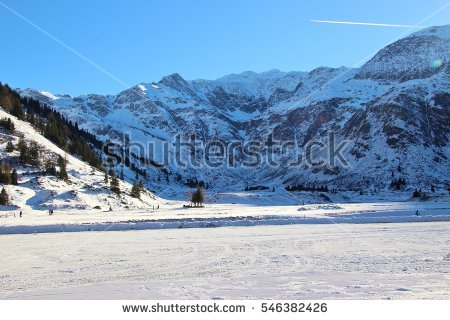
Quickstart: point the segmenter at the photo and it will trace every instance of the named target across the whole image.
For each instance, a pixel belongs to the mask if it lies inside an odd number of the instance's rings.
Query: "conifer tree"
[[[28,161],[31,165],[38,166],[40,163],[40,150],[39,146],[35,141],[31,141],[28,148],[28,154],[29,152],[28,159],[29,157]]]
[[[23,164],[27,164],[29,161],[29,156],[28,147],[24,139],[23,135],[21,135],[18,142],[17,149],[19,150],[20,154],[19,158],[20,160]]]
[[[6,152],[8,152],[9,153],[14,151],[14,146],[12,142],[10,141],[9,140],[6,146],[6,150],[5,148]]]
[[[18,185],[18,177],[17,170],[14,168],[11,173],[11,184],[14,185]]]
[[[13,133],[15,129],[14,123],[12,122],[10,118],[3,118],[1,119],[0,120],[0,127],[4,128],[6,130],[11,133]]]
[[[12,169],[10,165],[6,163],[2,163],[0,166],[0,183],[7,184],[5,185],[11,184],[11,169]]]
[[[0,97],[0,106],[8,112],[10,112],[12,108],[12,104],[9,96],[7,95],[3,95],[1,96]]]
[[[67,180],[69,179],[67,171],[67,160],[60,155],[59,156],[58,160],[58,164],[60,168],[60,169],[58,177],[63,180]]]
[[[15,116],[20,120],[24,120],[25,116],[25,114],[23,108],[20,103],[18,103],[13,106],[13,111],[12,109],[11,114]]]
[[[138,184],[139,183],[133,182],[132,188],[131,191],[131,196],[135,198],[140,198],[140,194],[141,190]]]
[[[7,205],[9,202],[9,197],[5,189],[3,187],[0,193],[0,205]]]
[[[203,204],[204,200],[204,196],[202,187],[198,186],[197,190],[192,194],[191,202],[194,203],[194,206],[200,206]]]
[[[121,192],[120,188],[119,181],[115,175],[114,171],[113,171],[111,176],[110,189],[117,194],[120,194]]]
[[[47,159],[45,165],[45,173],[50,175],[57,176],[57,171],[55,165],[55,164],[51,159]]]

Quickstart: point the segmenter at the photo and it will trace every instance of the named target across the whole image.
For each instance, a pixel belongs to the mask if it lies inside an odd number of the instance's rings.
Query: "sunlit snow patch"
[[[146,92],[147,90],[147,89],[143,84],[139,84],[138,87],[141,91]]]
[[[53,100],[55,100],[59,99],[58,97],[49,92],[45,91],[40,91],[41,94]]]

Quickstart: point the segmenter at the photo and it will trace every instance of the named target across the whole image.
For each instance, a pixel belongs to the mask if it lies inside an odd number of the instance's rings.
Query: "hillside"
[[[3,185],[9,195],[10,206],[1,206],[3,210],[21,209],[25,212],[32,210],[62,210],[66,211],[82,209],[94,209],[100,211],[115,210],[121,208],[148,208],[159,201],[154,195],[147,191],[141,192],[141,199],[137,199],[130,196],[131,185],[123,181],[119,181],[121,192],[120,196],[111,191],[109,185],[104,182],[104,173],[62,150],[39,133],[30,124],[20,120],[0,109],[0,118],[10,118],[14,126],[14,131],[10,132],[4,129],[0,129],[0,158],[2,163],[8,163],[17,169],[18,175],[18,185]],[[6,151],[7,142],[11,142],[17,147],[21,135],[26,143],[36,143],[39,150],[39,163],[34,165],[24,165],[20,160],[20,153],[17,149],[11,152]],[[44,173],[47,160],[57,164],[59,156],[67,159],[67,165],[68,181],[63,180],[52,174]],[[56,170],[60,171],[60,167],[56,164]]]

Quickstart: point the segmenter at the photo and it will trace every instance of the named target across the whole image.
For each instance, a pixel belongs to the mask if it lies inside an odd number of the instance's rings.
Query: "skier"
[[[22,211],[20,211],[20,215],[19,213],[20,219],[22,216]]]

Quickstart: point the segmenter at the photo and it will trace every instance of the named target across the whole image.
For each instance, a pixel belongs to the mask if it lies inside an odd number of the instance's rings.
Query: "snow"
[[[145,93],[147,90],[147,89],[144,84],[139,84],[138,87],[141,91]]]
[[[449,299],[450,198],[447,191],[448,161],[434,162],[436,150],[411,143],[403,155],[387,146],[382,123],[372,113],[366,117],[370,125],[370,149],[363,160],[354,159],[349,169],[340,176],[331,177],[322,172],[262,168],[258,170],[180,170],[170,162],[167,169],[172,173],[184,173],[183,178],[197,177],[211,182],[213,188],[206,190],[206,208],[183,208],[189,188],[179,185],[170,175],[167,186],[155,180],[163,177],[157,169],[149,167],[149,180],[145,182],[169,201],[144,191],[141,201],[128,196],[131,186],[121,181],[122,196],[114,196],[103,181],[103,174],[68,154],[69,184],[54,177],[26,173],[31,168],[19,167],[19,186],[4,186],[16,206],[2,207],[0,213],[0,251],[3,255],[0,270],[0,298],[39,298],[116,299],[120,298],[225,299]],[[160,144],[171,139],[175,133],[213,134],[224,140],[259,138],[279,126],[292,125],[296,136],[305,136],[314,123],[315,111],[339,108],[337,117],[323,126],[316,136],[336,126],[343,129],[351,117],[373,104],[398,105],[398,95],[420,96],[430,102],[437,93],[449,91],[448,75],[429,64],[435,61],[448,62],[450,26],[422,30],[405,39],[414,46],[416,37],[425,36],[424,48],[401,46],[399,51],[385,48],[360,69],[318,68],[308,73],[272,70],[264,73],[246,72],[217,79],[186,81],[176,73],[156,83],[140,84],[113,96],[85,95],[74,98],[31,89],[22,90],[21,95],[34,97],[52,106],[81,127],[105,139],[119,139],[123,132],[130,132],[133,141],[155,142],[157,156],[162,154]],[[31,126],[0,110],[0,117],[10,117],[15,124],[17,135],[2,134],[0,152],[4,152],[7,140],[17,141],[19,133],[42,146],[46,156],[66,155],[62,150],[36,132]],[[328,181],[330,187],[347,179],[347,187],[360,188],[356,183],[368,177],[375,179],[362,189],[365,194],[353,191],[339,191],[335,193],[288,192],[283,189],[287,183]],[[409,189],[394,193],[386,187],[394,177],[400,158]],[[432,75],[423,79],[420,73],[399,83],[394,73],[410,69],[411,65],[418,66],[414,71],[433,71]],[[264,184],[271,188],[267,191],[242,192],[246,184]],[[420,199],[410,199],[414,187],[423,187],[427,196]],[[414,127],[403,120],[395,119],[389,123],[405,130]],[[430,181],[439,183],[437,192],[429,193]],[[437,150],[445,156],[449,154],[449,146]],[[300,113],[311,114],[312,119],[303,121]],[[125,175],[131,181],[135,175],[125,169]],[[332,99],[343,100],[336,106],[329,103]],[[420,136],[421,132],[411,129],[411,135]],[[54,216],[47,213],[50,208],[55,210]]]
[[[109,190],[109,186],[103,182],[105,174],[77,158],[68,154],[40,134],[29,124],[20,120],[0,109],[0,118],[9,117],[15,125],[15,135],[5,135],[8,139],[3,139],[0,145],[0,154],[5,157],[4,150],[9,139],[17,143],[19,134],[22,134],[27,142],[34,141],[42,148],[42,163],[48,158],[54,159],[58,156],[67,157],[67,169],[69,176],[69,182],[64,181],[53,176],[42,176],[38,169],[29,167],[18,167],[19,185],[10,185],[4,186],[9,195],[14,207],[0,208],[0,212],[14,209],[18,214],[19,210],[26,212],[44,212],[50,209],[59,210],[68,210],[91,209],[98,206],[102,210],[122,208],[147,208],[154,204],[159,203],[159,199],[149,192],[143,192],[141,200],[133,198],[128,195],[131,188],[129,183],[121,181],[120,186],[124,193],[120,196],[116,196]],[[18,151],[14,151],[13,155],[18,156]]]
[[[214,187],[224,186],[232,190],[235,185],[247,182],[258,184],[265,181],[276,181],[278,185],[289,183],[326,184],[344,188],[365,189],[369,187],[386,190],[392,180],[391,173],[400,160],[403,165],[402,175],[408,182],[407,188],[411,193],[416,188],[429,188],[432,183],[443,188],[448,185],[449,149],[444,130],[441,138],[434,130],[423,126],[423,119],[445,126],[445,119],[440,116],[442,106],[432,107],[435,97],[449,91],[448,73],[445,68],[450,51],[445,36],[450,28],[444,26],[424,30],[403,39],[378,52],[374,58],[359,69],[318,67],[310,72],[285,72],[274,70],[260,73],[246,72],[225,76],[216,80],[184,80],[178,73],[165,77],[159,82],[142,83],[113,96],[88,95],[73,98],[49,99],[31,90],[24,90],[20,94],[31,96],[48,103],[68,118],[103,140],[122,141],[123,133],[130,134],[131,141],[147,145],[153,143],[158,146],[165,142],[172,143],[176,135],[187,137],[194,133],[203,139],[217,139],[228,142],[237,141],[259,141],[273,131],[279,141],[296,140],[299,146],[305,143],[304,139],[323,140],[326,132],[335,131],[340,138],[352,141],[344,155],[350,166],[332,174],[326,169],[311,170],[302,168],[262,166],[259,171],[220,167],[214,170],[191,168],[185,171],[175,164],[173,151],[169,151],[169,162],[166,168],[169,173],[168,184],[176,184],[183,180],[201,176]],[[393,125],[388,112],[380,116],[375,106],[385,110],[386,105],[393,108],[410,106],[413,112],[400,118],[409,120],[398,124],[398,128],[405,128],[404,133],[395,137],[387,127]],[[161,183],[157,179],[167,181],[156,168],[148,167],[148,178],[144,183],[150,189],[157,189]],[[392,136],[400,141],[394,148],[386,142]],[[357,119],[367,120],[366,126],[359,128]],[[363,134],[360,128],[367,128],[370,122],[370,132]],[[159,147],[153,156],[162,159]],[[293,153],[286,157],[286,162],[294,157]],[[237,161],[242,163],[243,156],[239,154]],[[436,62],[443,63],[440,68],[435,67]],[[403,71],[407,72],[407,77],[403,79]],[[412,144],[408,136],[415,137]],[[425,109],[423,103],[429,104]]]
[[[437,27],[435,26],[424,29],[414,33],[413,32],[412,36],[422,37],[420,36],[435,36],[439,37],[443,39],[450,39],[450,25],[444,25],[446,26],[441,26]]]
[[[40,91],[41,94],[53,100],[56,100],[60,98],[56,96],[49,92],[45,91]]]
[[[416,201],[400,202],[312,204],[279,206],[271,205],[239,204],[207,204],[205,208],[183,208],[183,202],[177,201],[158,202],[157,206],[142,210],[126,210],[120,209],[112,211],[90,210],[60,210],[50,217],[46,211],[25,211],[23,217],[19,218],[18,212],[14,215],[13,211],[1,215],[0,224],[0,234],[61,232],[134,230],[157,229],[226,227],[235,226],[283,225],[300,224],[350,224],[414,222],[450,221],[450,204],[448,199],[432,202],[420,202]],[[418,210],[420,215],[415,215]]]
[[[350,224],[326,225],[263,226],[249,228],[184,229],[106,232],[93,232],[0,236],[0,250],[2,254],[0,297],[4,299],[234,299],[450,299],[448,270],[450,233],[450,222],[432,222],[427,223],[377,224],[355,225]]]

